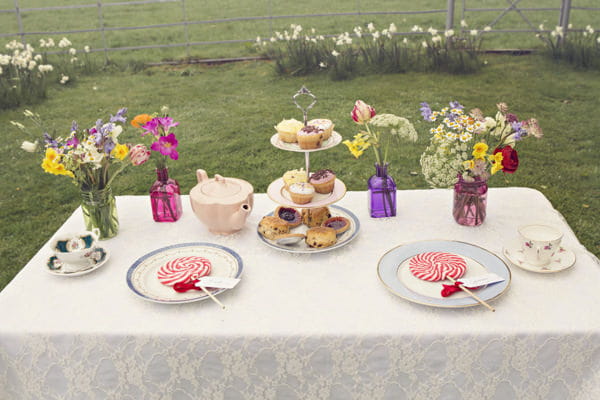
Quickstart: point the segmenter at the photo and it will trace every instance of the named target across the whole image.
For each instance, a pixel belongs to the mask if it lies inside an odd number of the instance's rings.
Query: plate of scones
[[[315,253],[329,251],[346,245],[356,237],[359,231],[360,224],[356,216],[350,210],[334,205],[327,207],[302,208],[298,209],[293,207],[279,206],[272,212],[262,218],[258,226],[257,233],[262,242],[271,247],[283,251],[295,253]]]

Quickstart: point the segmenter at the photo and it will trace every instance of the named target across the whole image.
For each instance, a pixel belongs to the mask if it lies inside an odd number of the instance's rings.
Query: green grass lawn
[[[421,174],[414,176],[411,171],[420,172],[419,157],[429,140],[428,125],[420,121],[419,103],[426,100],[434,107],[457,99],[468,108],[479,107],[487,114],[493,114],[496,102],[505,101],[519,117],[537,117],[546,133],[542,141],[528,140],[519,148],[520,170],[506,181],[500,176],[495,176],[490,186],[525,186],[540,190],[565,217],[581,242],[596,255],[600,254],[600,227],[598,215],[600,204],[598,117],[600,85],[600,72],[577,71],[567,66],[557,65],[537,56],[490,56],[487,65],[479,74],[468,76],[414,73],[360,77],[349,81],[333,82],[325,74],[296,78],[279,78],[269,62],[255,62],[208,67],[198,66],[152,68],[135,74],[125,72],[103,73],[82,77],[68,87],[52,86],[47,101],[28,108],[43,116],[48,125],[66,134],[73,120],[89,125],[126,105],[130,114],[159,110],[164,103],[170,106],[172,116],[182,124],[177,128],[181,151],[180,161],[170,163],[171,174],[181,183],[182,192],[187,194],[195,184],[195,169],[202,168],[209,172],[246,179],[253,184],[257,192],[264,192],[271,181],[287,170],[303,166],[303,159],[291,153],[279,151],[269,144],[274,125],[283,118],[301,118],[290,97],[304,84],[320,98],[312,115],[331,118],[344,138],[351,138],[357,127],[349,116],[354,100],[361,99],[375,106],[378,111],[400,114],[414,122],[420,134],[419,142],[405,145],[391,155],[391,171],[400,189],[427,188]],[[48,175],[39,167],[42,157],[21,151],[19,147],[25,137],[10,124],[10,120],[24,121],[21,109],[0,112],[2,190],[0,196],[0,230],[1,234],[0,289],[4,287],[61,225],[79,204],[78,190],[67,178]],[[333,168],[351,190],[365,190],[366,180],[373,172],[373,158],[371,153],[356,161],[342,145],[329,151],[316,153],[310,160],[314,168]],[[152,165],[128,169],[114,184],[117,195],[145,195],[154,178]],[[137,135],[132,128],[123,134]]]

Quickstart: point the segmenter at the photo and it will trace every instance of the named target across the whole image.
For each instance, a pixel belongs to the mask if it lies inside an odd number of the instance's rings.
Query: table
[[[350,192],[337,204],[352,211],[361,220],[361,232],[353,242],[333,252],[309,255],[288,254],[265,246],[256,235],[258,221],[277,206],[263,194],[255,194],[255,206],[244,230],[231,236],[213,236],[192,214],[187,196],[183,198],[184,216],[177,223],[154,223],[147,196],[125,196],[116,198],[121,226],[118,236],[102,243],[112,253],[109,262],[91,274],[70,278],[51,276],[42,269],[51,252],[45,245],[0,294],[0,399],[197,399],[397,399],[408,398],[437,399],[600,399],[600,269],[598,260],[581,245],[560,214],[540,192],[526,188],[501,188],[488,191],[488,218],[482,226],[474,228],[459,226],[451,217],[451,190],[407,190],[398,192],[398,216],[391,219],[369,219],[366,192]],[[430,239],[447,239],[473,243],[500,255],[504,241],[515,237],[518,225],[539,222],[554,225],[565,232],[563,244],[577,253],[575,267],[549,276],[513,268],[510,290],[493,302],[495,314],[484,308],[442,309],[413,304],[390,293],[378,280],[376,269],[379,258],[388,250],[402,243]],[[126,285],[126,271],[140,256],[163,246],[187,242],[211,242],[230,247],[244,259],[242,282],[234,289],[218,296],[229,308],[224,311],[211,300],[174,306],[148,302],[134,295]],[[78,208],[57,233],[83,230],[82,211]]]

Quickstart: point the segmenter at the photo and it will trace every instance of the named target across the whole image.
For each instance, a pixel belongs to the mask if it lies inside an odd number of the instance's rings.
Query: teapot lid
[[[236,181],[229,179],[224,178],[217,174],[214,179],[207,182],[201,186],[201,192],[205,195],[211,197],[222,198],[234,196],[241,191],[241,187]]]

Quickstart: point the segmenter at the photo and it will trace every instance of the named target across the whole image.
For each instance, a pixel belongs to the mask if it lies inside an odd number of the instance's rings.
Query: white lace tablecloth
[[[452,191],[448,190],[398,191],[398,216],[390,219],[371,219],[367,213],[367,192],[350,192],[337,204],[352,211],[362,222],[359,236],[346,247],[322,254],[294,255],[266,247],[257,237],[256,228],[261,217],[277,207],[265,194],[255,194],[255,206],[244,230],[231,236],[213,236],[193,215],[186,195],[182,220],[175,223],[154,223],[147,196],[117,197],[121,228],[118,236],[101,244],[111,252],[109,262],[89,275],[69,278],[53,276],[43,270],[51,250],[43,247],[0,294],[0,399],[461,399],[600,399],[600,267],[596,258],[581,245],[559,213],[540,192],[525,188],[506,188],[489,190],[487,219],[481,227],[472,228],[456,225],[451,214]],[[379,281],[376,271],[378,260],[388,250],[403,243],[431,239],[457,240],[472,243],[500,255],[505,242],[515,237],[518,225],[543,222],[564,230],[563,245],[574,251],[578,260],[572,269],[544,276],[513,267],[510,290],[493,302],[495,314],[482,307],[442,309],[413,304],[390,293]],[[155,249],[169,245],[190,242],[210,242],[229,247],[241,255],[245,267],[240,285],[218,297],[229,308],[224,311],[210,300],[182,305],[166,305],[147,302],[132,293],[126,283],[126,272],[136,259]],[[81,210],[77,209],[58,232],[83,230]]]

